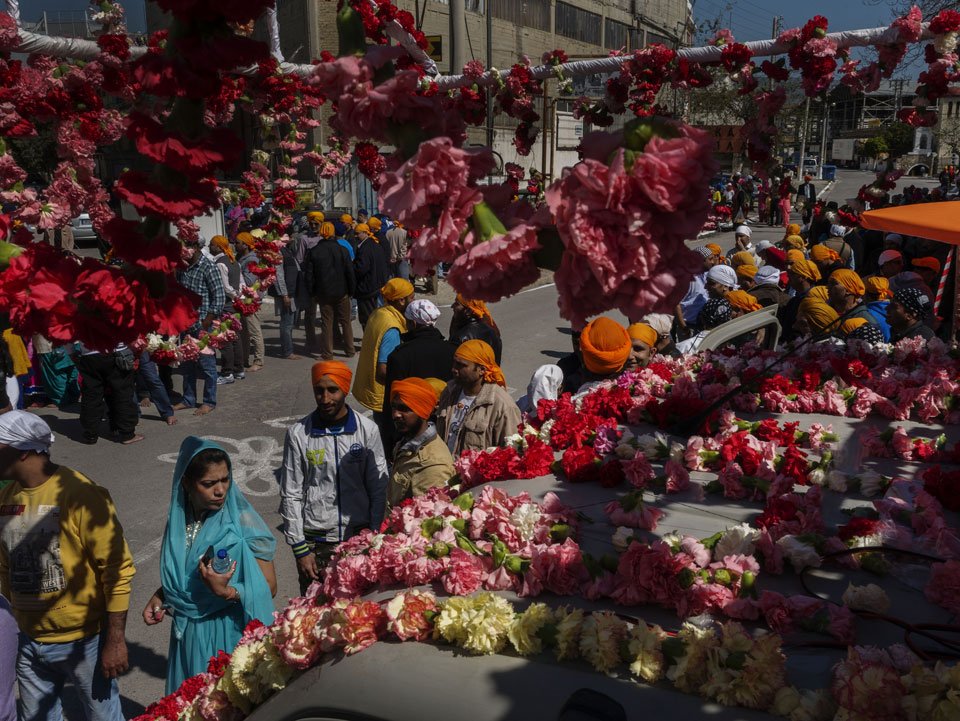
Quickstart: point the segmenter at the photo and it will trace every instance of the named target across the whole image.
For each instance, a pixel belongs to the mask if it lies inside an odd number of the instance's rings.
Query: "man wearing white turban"
[[[409,303],[404,312],[407,323],[408,331],[401,335],[401,344],[388,356],[384,398],[384,414],[391,415],[390,398],[391,386],[394,381],[410,378],[437,378],[448,382],[452,377],[453,358],[456,347],[447,340],[436,326],[441,314],[439,309],[431,300],[419,299]],[[392,423],[385,423],[381,429],[384,447],[388,460],[392,458],[396,436],[395,429]]]
[[[68,678],[79,694],[86,718],[101,721],[123,720],[117,679],[128,667],[125,627],[134,565],[109,493],[75,470],[54,464],[48,455],[55,436],[43,420],[24,411],[13,411],[0,415],[0,477],[12,481],[0,491],[0,591],[9,601],[21,632],[17,663],[19,719],[61,718],[62,712],[61,693]]]
[[[714,298],[721,299],[725,297],[727,293],[738,288],[736,273],[732,267],[724,265],[716,265],[709,269],[707,274],[706,287],[709,297]]]

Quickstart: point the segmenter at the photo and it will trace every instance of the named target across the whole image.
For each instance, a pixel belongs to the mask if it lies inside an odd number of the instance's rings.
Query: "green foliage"
[[[863,154],[870,158],[875,159],[884,154],[889,154],[889,149],[887,143],[882,137],[874,137],[865,141],[863,145]]]
[[[912,150],[914,141],[914,129],[906,123],[899,122],[895,122],[883,126],[879,137],[883,139],[888,147],[888,151],[892,157],[898,157],[908,153]]]

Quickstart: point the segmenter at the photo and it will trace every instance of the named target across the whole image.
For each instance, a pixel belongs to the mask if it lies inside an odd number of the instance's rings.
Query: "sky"
[[[51,13],[66,11],[84,11],[91,6],[88,0],[28,0],[28,2],[21,2],[21,16],[24,21],[32,22],[40,19],[44,11]],[[124,7],[127,14],[128,28],[136,32],[143,32],[146,28],[144,6],[143,0],[120,0],[120,4]]]
[[[802,26],[808,19],[818,14],[825,16],[829,21],[829,32],[886,26],[893,20],[891,4],[882,0],[835,0],[828,2],[817,0],[802,2],[795,0],[694,0],[694,13],[697,23],[722,17],[724,27],[729,27],[738,41],[747,41],[771,38],[774,16],[782,16],[784,29]]]

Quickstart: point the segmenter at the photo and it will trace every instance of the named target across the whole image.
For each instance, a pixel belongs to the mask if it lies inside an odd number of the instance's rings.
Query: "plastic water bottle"
[[[214,572],[220,574],[227,573],[230,569],[232,561],[227,550],[225,549],[219,549],[212,563],[212,568]]]

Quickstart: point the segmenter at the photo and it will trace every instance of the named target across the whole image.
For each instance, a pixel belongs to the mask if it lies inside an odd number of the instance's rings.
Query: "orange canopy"
[[[954,201],[922,203],[866,211],[861,214],[861,225],[867,229],[894,232],[904,235],[910,235],[939,241],[960,246],[960,202]]]

